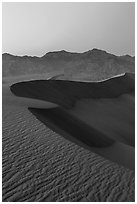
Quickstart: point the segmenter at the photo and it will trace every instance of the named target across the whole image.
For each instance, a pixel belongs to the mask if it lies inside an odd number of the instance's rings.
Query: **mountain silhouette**
[[[83,53],[76,53],[68,52],[64,50],[46,53],[43,57],[21,56],[16,56],[6,53],[2,54],[2,69],[3,77],[11,76],[15,76],[29,74],[43,74],[43,73],[56,71],[62,74],[63,72],[63,77],[66,77],[66,79],[90,79],[92,78],[93,80],[102,79],[123,73],[128,72],[135,73],[135,58],[128,55],[121,56],[117,56],[106,52],[107,51],[97,49],[93,49]]]

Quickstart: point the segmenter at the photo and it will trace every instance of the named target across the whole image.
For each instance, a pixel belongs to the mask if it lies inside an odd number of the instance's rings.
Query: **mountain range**
[[[2,54],[2,71],[3,77],[24,75],[33,74],[42,74],[55,71],[62,75],[68,79],[77,79],[77,78],[97,80],[127,72],[135,73],[135,57],[127,55],[122,56],[118,56],[105,52],[107,51],[97,49],[93,49],[83,53],[74,53],[68,52],[64,50],[60,51],[50,52],[41,57],[23,56],[17,56],[6,53]]]

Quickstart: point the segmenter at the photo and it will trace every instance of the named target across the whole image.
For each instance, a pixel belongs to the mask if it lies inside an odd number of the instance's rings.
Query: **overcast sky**
[[[2,10],[2,44],[3,53],[6,52],[17,55],[32,55],[41,56],[50,51],[61,50],[65,50],[75,52],[83,52],[95,48],[102,49],[114,54],[119,55],[129,54],[134,56],[135,32],[135,18],[134,3],[95,3],[91,2],[87,3],[27,3],[8,3],[4,2]]]

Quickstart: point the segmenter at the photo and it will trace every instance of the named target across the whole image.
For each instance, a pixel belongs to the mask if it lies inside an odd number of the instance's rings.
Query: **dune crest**
[[[16,96],[36,99],[43,100],[57,104],[65,108],[70,108],[74,105],[76,101],[82,98],[96,98],[94,99],[103,98],[113,98],[118,97],[123,94],[130,93],[134,93],[135,87],[134,82],[135,84],[134,74],[130,73],[100,82],[78,82],[74,81],[54,80],[35,80],[26,82],[22,82],[14,84],[10,87],[11,90]]]

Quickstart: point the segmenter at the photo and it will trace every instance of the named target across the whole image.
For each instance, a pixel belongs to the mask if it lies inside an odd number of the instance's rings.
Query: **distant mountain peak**
[[[94,57],[96,58],[97,57],[103,58],[107,58],[111,56],[112,57],[117,57],[115,55],[108,53],[104,50],[99,49],[95,48],[94,48],[91,50],[87,51],[83,53],[85,55],[83,56],[91,57],[95,58]]]
[[[8,53],[3,53],[2,56],[15,56]]]
[[[70,53],[64,50],[59,50],[61,51],[55,51],[46,53],[44,56],[46,56],[58,54],[58,55],[61,54],[65,54]]]
[[[104,50],[103,50],[96,48],[94,48],[90,51],[95,52],[101,52],[108,53]]]

